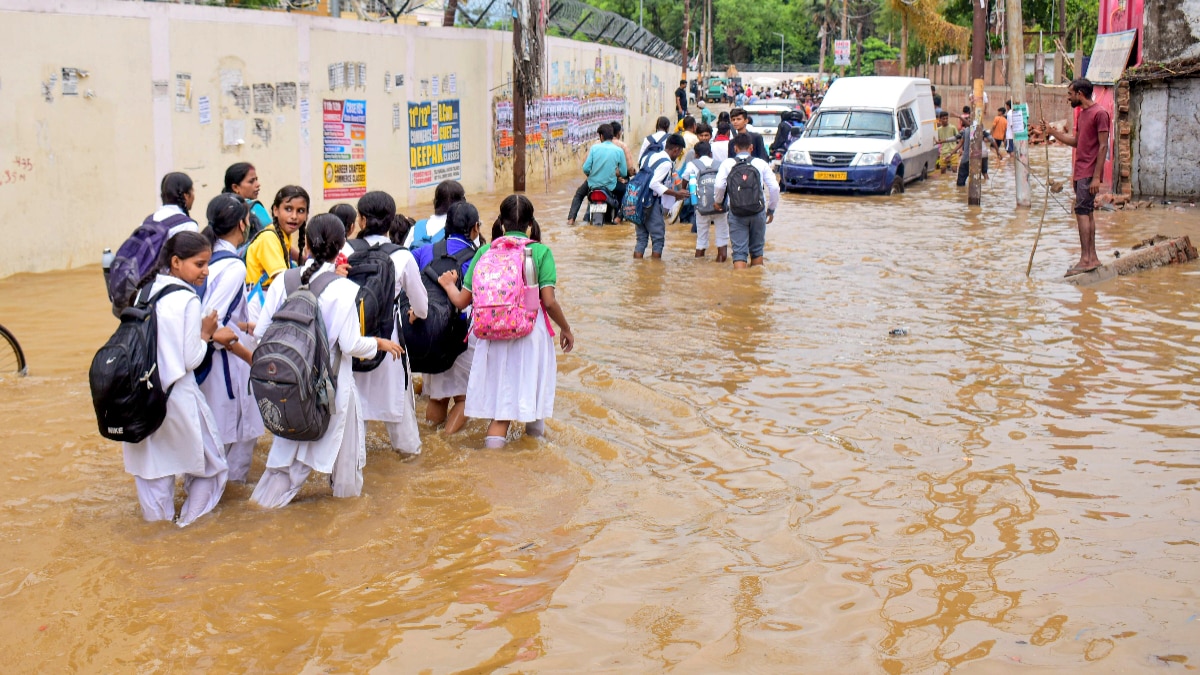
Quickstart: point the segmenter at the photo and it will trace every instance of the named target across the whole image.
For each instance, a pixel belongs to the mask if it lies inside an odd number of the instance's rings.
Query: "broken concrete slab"
[[[1130,252],[1121,254],[1115,259],[1092,271],[1067,277],[1063,281],[1078,286],[1088,286],[1100,283],[1116,277],[1132,274],[1141,270],[1154,268],[1166,265],[1183,263],[1195,260],[1200,257],[1187,236],[1170,239],[1161,236],[1147,240]]]

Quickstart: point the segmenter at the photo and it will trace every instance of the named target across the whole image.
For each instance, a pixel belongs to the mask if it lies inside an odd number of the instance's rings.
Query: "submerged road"
[[[8,672],[450,672],[943,673],[968,665],[968,672],[1054,672],[1095,663],[1097,673],[1200,664],[1200,384],[1200,266],[1172,266],[1082,289],[1059,282],[1078,253],[1072,218],[1052,203],[1032,278],[1023,275],[1039,212],[1012,214],[1010,167],[995,168],[980,211],[968,212],[951,176],[935,178],[894,198],[787,195],[768,233],[767,268],[742,272],[692,257],[693,237],[672,225],[663,262],[631,261],[632,228],[564,226],[573,180],[532,196],[559,266],[559,297],[578,337],[576,353],[559,357],[559,398],[546,442],[522,438],[503,451],[482,451],[484,424],[474,420],[459,438],[424,430],[425,454],[405,463],[388,450],[383,429],[371,427],[363,498],[337,501],[316,477],[287,509],[265,513],[246,504],[252,486],[231,485],[217,511],[185,530],[143,523],[118,447],[96,435],[85,376],[90,357],[113,329],[96,268],[0,279],[0,318],[27,346],[31,377],[0,382],[0,425],[8,468],[0,482],[0,623]],[[1155,234],[1200,236],[1198,213],[1159,208],[1144,212],[1098,214],[1104,254]],[[501,195],[472,196],[489,226]],[[1065,175],[1069,158],[1056,149],[1054,172]],[[263,440],[250,476],[262,472]]]

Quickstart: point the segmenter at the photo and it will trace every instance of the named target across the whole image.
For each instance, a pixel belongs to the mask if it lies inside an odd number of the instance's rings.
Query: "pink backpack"
[[[524,238],[504,236],[494,240],[475,266],[472,278],[472,331],[477,338],[488,340],[510,340],[527,336],[533,331],[540,305],[540,292],[529,245],[535,242]]]

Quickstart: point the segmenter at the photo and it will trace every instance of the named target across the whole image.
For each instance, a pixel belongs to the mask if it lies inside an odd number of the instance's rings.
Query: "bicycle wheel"
[[[13,334],[4,327],[0,325],[0,376],[11,375],[23,376],[27,374],[27,368],[24,355],[18,342]]]

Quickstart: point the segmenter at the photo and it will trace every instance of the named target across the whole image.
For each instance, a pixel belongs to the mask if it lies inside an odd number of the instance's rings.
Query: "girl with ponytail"
[[[306,229],[306,240],[311,256],[302,269],[285,271],[282,282],[273,284],[267,293],[255,335],[261,340],[274,315],[284,303],[289,285],[298,286],[331,279],[318,296],[318,303],[332,356],[336,387],[332,414],[326,434],[316,441],[296,441],[275,437],[263,473],[250,500],[266,508],[282,508],[293,499],[312,471],[330,474],[334,497],[356,497],[362,493],[362,472],[366,457],[364,421],[359,414],[360,402],[351,366],[353,358],[373,358],[380,349],[396,360],[404,353],[402,347],[392,340],[362,336],[359,327],[357,301],[358,285],[336,274],[334,262],[345,243],[345,226],[335,214],[322,214],[313,218]]]
[[[250,227],[251,208],[243,199],[231,193],[222,193],[210,201],[206,212],[208,223],[204,233],[212,243],[212,257],[209,263],[208,281],[202,296],[203,312],[217,315],[218,326],[229,329],[233,334],[231,341],[215,342],[210,368],[200,379],[200,388],[215,418],[229,468],[228,480],[243,482],[247,480],[254,448],[264,429],[261,417],[249,388],[252,336],[242,329],[248,320],[245,279],[247,267],[236,252],[244,242]]]
[[[526,435],[537,437],[544,435],[544,420],[552,416],[556,383],[556,361],[553,336],[547,318],[552,319],[560,328],[559,342],[564,353],[570,352],[574,344],[573,334],[555,295],[557,276],[553,253],[541,240],[541,233],[532,204],[524,195],[511,195],[502,202],[499,215],[493,226],[493,242],[481,247],[473,259],[459,290],[455,287],[456,271],[444,273],[439,281],[456,306],[465,307],[472,300],[472,284],[475,267],[499,237],[533,241],[527,244],[536,270],[536,282],[540,290],[541,309],[531,332],[524,337],[508,340],[479,340],[471,366],[466,395],[465,414],[469,417],[491,420],[485,441],[486,447],[495,448],[505,446],[511,421],[524,422]]]
[[[395,201],[387,192],[373,191],[365,194],[358,202],[357,237],[342,250],[350,260],[350,276],[353,281],[369,288],[373,280],[369,271],[365,277],[362,270],[379,269],[382,265],[361,265],[359,273],[355,272],[355,256],[381,256],[381,251],[391,261],[393,285],[389,293],[393,303],[387,309],[393,317],[393,330],[385,337],[400,343],[401,327],[395,302],[402,294],[408,299],[408,321],[426,319],[428,310],[428,295],[412,253],[389,240],[389,234],[397,218]],[[364,420],[384,422],[391,445],[403,458],[421,453],[421,441],[416,420],[415,399],[408,359],[385,360],[372,370],[353,372]]]
[[[194,371],[204,360],[210,341],[227,346],[234,337],[233,331],[217,328],[217,316],[211,312],[205,313],[194,287],[206,281],[211,251],[210,241],[197,232],[184,231],[173,236],[164,245],[159,260],[162,265],[155,273],[146,292],[148,297],[160,296],[153,306],[157,324],[157,369],[162,387],[168,392],[166,419],[156,431],[139,443],[123,443],[124,464],[127,472],[134,475],[136,488],[144,519],[148,521],[174,521],[182,528],[214,508],[222,496],[227,477],[225,452],[213,414],[198,386]],[[187,497],[177,517],[174,502],[176,475],[183,475]]]

